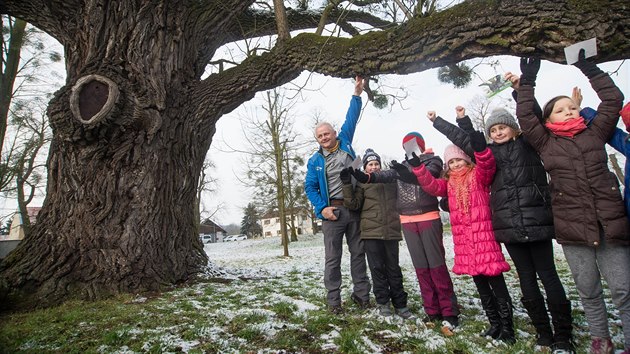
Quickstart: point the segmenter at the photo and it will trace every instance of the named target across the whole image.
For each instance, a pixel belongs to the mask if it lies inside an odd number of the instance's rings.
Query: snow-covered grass
[[[323,283],[323,244],[321,235],[299,237],[299,241],[291,243],[289,249],[290,257],[282,257],[283,251],[278,238],[213,244],[206,244],[205,249],[212,263],[208,268],[203,281],[160,294],[129,296],[98,302],[69,302],[58,307],[19,314],[3,315],[0,319],[0,352],[71,352],[128,353],[150,352],[229,353],[337,353],[536,353],[534,330],[520,304],[520,292],[515,270],[505,274],[515,306],[514,316],[518,342],[511,346],[479,336],[487,324],[471,277],[454,276],[453,280],[462,310],[461,323],[452,337],[444,337],[438,328],[428,328],[419,320],[403,320],[397,317],[381,318],[375,309],[361,311],[350,300],[349,258],[346,248],[342,265],[344,280],[343,292],[345,313],[337,317],[327,311]],[[582,309],[560,247],[556,247],[556,261],[560,275],[573,303],[576,340],[580,352],[587,352],[590,342]],[[406,247],[403,240],[400,254],[406,290],[409,294],[409,307],[419,316],[423,315],[418,285]],[[617,312],[607,300],[613,340],[621,351],[623,340]],[[446,234],[447,258],[452,260],[452,240]]]

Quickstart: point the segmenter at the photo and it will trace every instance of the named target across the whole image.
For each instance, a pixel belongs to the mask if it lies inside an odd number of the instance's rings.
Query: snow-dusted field
[[[320,314],[326,309],[323,283],[324,255],[322,239],[320,235],[299,236],[299,241],[291,243],[289,247],[290,257],[282,257],[283,251],[278,238],[258,239],[226,243],[206,244],[205,249],[210,259],[209,275],[237,279],[229,284],[218,286],[226,292],[251,291],[252,282],[263,286],[272,279],[278,292],[262,299],[259,295],[252,294],[248,302],[239,308],[224,311],[222,315],[235,316],[242,312],[257,311],[274,303],[287,302],[294,304],[294,310],[306,319],[314,313]],[[396,352],[395,348],[389,348],[371,340],[375,335],[380,338],[409,338],[422,339],[425,348],[421,351],[449,352],[449,341],[465,341],[470,353],[531,353],[536,352],[534,332],[520,303],[520,290],[514,267],[506,276],[515,308],[514,313],[518,343],[510,347],[499,342],[488,340],[477,335],[487,323],[472,279],[466,276],[452,276],[462,309],[461,324],[455,331],[455,337],[446,338],[437,330],[425,328],[421,321],[403,321],[397,318],[382,319],[373,309],[359,315],[361,321],[365,321],[365,329],[358,346],[364,353]],[[556,244],[555,251],[556,263],[561,277],[573,304],[575,331],[580,352],[587,352],[590,341],[587,328],[580,303],[560,247]],[[405,288],[409,295],[409,306],[419,316],[423,316],[419,288],[404,240],[400,245],[400,262],[405,280]],[[341,351],[338,345],[341,328],[331,324],[329,332],[318,337],[319,347],[322,351]],[[623,338],[617,313],[608,295],[607,300],[609,308],[611,328],[615,344],[621,349]],[[342,294],[348,308],[353,306],[349,301],[351,286],[349,275],[349,254],[346,247],[342,264],[344,283]],[[266,334],[272,336],[276,330],[288,325],[298,327],[300,325],[285,323],[274,316],[270,316],[270,321],[256,326],[264,329]],[[445,244],[449,269],[452,265],[452,242],[450,234],[445,234]],[[274,352],[274,348],[260,348],[260,352]],[[288,296],[284,289],[294,289]],[[505,251],[506,257],[510,263],[509,257]]]

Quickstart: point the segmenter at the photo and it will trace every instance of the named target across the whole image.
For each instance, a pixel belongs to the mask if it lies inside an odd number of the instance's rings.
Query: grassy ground
[[[518,285],[514,270],[506,274],[515,305],[515,319],[518,341],[510,346],[478,336],[487,324],[471,279],[467,277],[453,277],[462,309],[461,326],[457,328],[453,337],[444,337],[437,326],[433,330],[417,320],[404,321],[397,317],[381,318],[375,309],[361,310],[349,301],[349,279],[344,277],[345,314],[338,316],[330,314],[326,309],[322,278],[323,260],[323,246],[319,237],[308,237],[290,245],[291,258],[278,257],[282,252],[277,240],[251,240],[226,244],[212,244],[205,247],[215,265],[222,267],[208,269],[208,280],[168,292],[149,296],[124,296],[106,301],[90,302],[70,302],[57,307],[24,313],[4,314],[0,316],[0,353],[152,353],[175,352],[202,353],[337,353],[536,353],[534,331],[520,305]],[[561,253],[556,255],[559,271],[573,302],[577,341],[581,352],[586,352],[589,342],[584,316]],[[420,316],[422,312],[418,288],[404,242],[401,246],[401,259],[410,308]],[[621,344],[620,324],[615,310],[610,308],[610,316],[615,343]],[[349,274],[345,255],[343,275]]]

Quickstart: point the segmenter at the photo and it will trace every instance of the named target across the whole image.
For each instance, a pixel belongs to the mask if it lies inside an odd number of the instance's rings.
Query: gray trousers
[[[324,284],[328,291],[327,298],[327,302],[329,306],[341,305],[341,287],[342,283],[341,272],[341,263],[343,247],[342,243],[344,234],[346,235],[346,240],[350,253],[351,274],[354,287],[353,292],[355,296],[364,301],[368,301],[371,285],[367,273],[364,245],[363,240],[360,239],[360,232],[359,227],[360,215],[358,212],[350,211],[346,208],[342,206],[338,206],[340,213],[338,220],[334,221],[323,220],[322,227],[322,231],[324,235],[325,257]]]
[[[571,245],[563,245],[563,251],[572,273],[585,313],[591,336],[602,337],[610,337],[607,312],[604,299],[601,278],[603,277],[610,289],[612,300],[619,312],[623,327],[625,347],[630,349],[630,247],[611,244],[607,244],[600,231],[600,245],[596,248],[587,246]]]

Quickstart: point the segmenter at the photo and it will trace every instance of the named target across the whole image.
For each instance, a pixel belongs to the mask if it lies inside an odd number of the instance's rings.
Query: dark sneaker
[[[369,299],[367,300],[362,300],[357,296],[353,293],[351,296],[352,301],[361,309],[364,310],[370,308],[371,306]]]
[[[389,317],[393,315],[391,308],[390,303],[385,303],[387,304],[377,304],[378,312],[379,310],[379,315],[386,317]]]
[[[333,306],[329,306],[329,308],[328,308],[331,313],[335,315],[340,315],[344,313],[343,309],[341,305],[331,305]]]
[[[404,319],[409,319],[413,317],[413,315],[411,311],[410,311],[408,307],[403,307],[401,308],[396,308],[395,310],[396,314]]]

